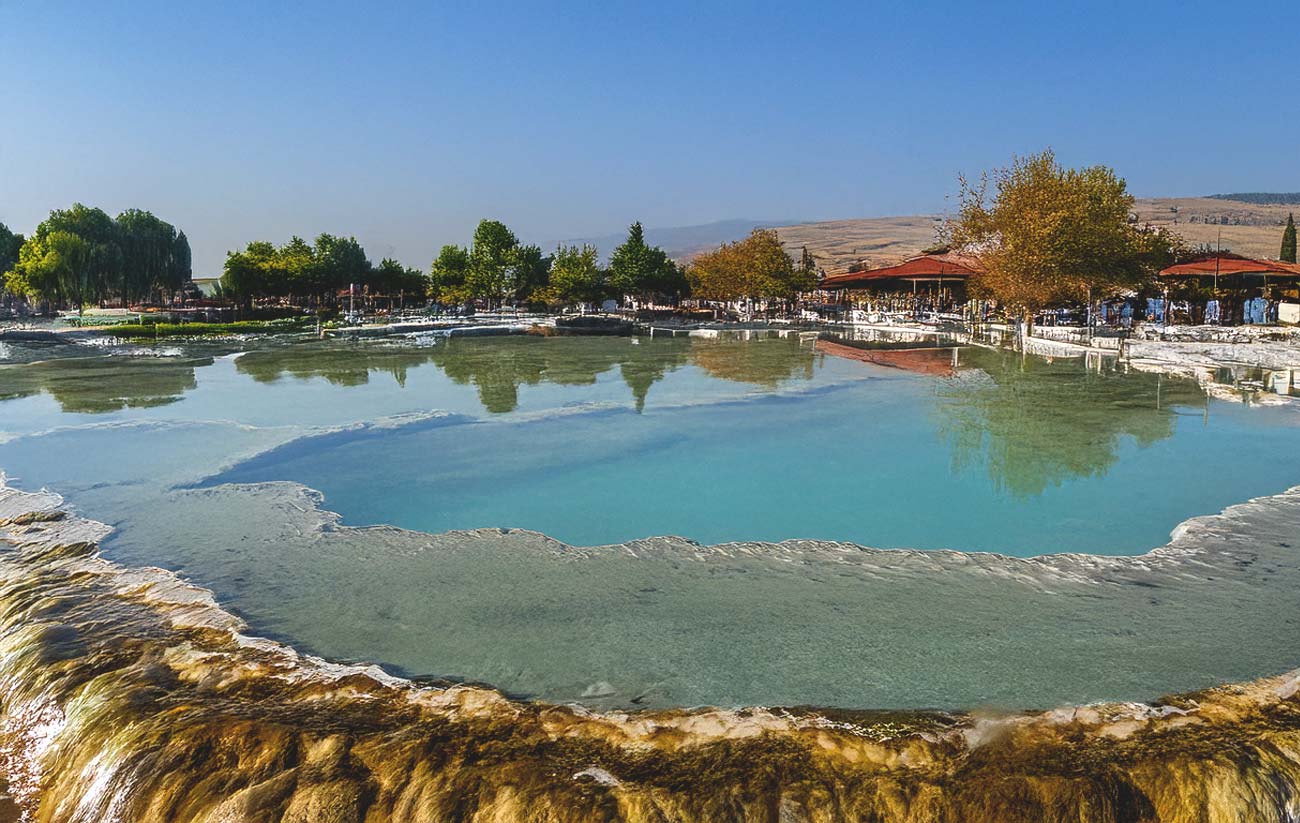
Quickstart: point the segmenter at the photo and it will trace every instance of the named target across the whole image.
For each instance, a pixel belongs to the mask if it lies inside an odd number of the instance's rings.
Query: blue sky
[[[941,2],[476,4],[76,3],[0,0],[0,221],[25,232],[50,210],[78,200],[116,212],[128,207],[147,208],[188,232],[198,275],[219,273],[225,251],[250,241],[329,232],[357,235],[374,259],[389,255],[423,268],[443,243],[467,241],[479,217],[497,217],[534,242],[611,233],[636,219],[661,228],[735,218],[807,220],[942,211],[957,179],[1051,145],[1066,164],[1111,164],[1140,196],[1300,189],[1300,87],[1296,84],[1300,6],[1289,2],[1012,3]]]

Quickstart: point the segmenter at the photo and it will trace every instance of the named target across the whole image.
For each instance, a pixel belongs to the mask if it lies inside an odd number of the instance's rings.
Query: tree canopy
[[[130,209],[117,216],[121,259],[118,294],[128,300],[145,295],[155,289],[178,290],[190,277],[190,250],[184,234],[146,210]]]
[[[467,301],[471,296],[467,282],[470,263],[469,250],[455,245],[444,245],[431,267],[430,286],[431,296],[445,304],[458,304]]]
[[[774,229],[755,229],[747,239],[721,245],[716,251],[696,257],[688,271],[693,295],[714,300],[733,300],[747,298],[763,298],[773,300],[788,300],[816,286],[816,270],[810,255],[802,254],[800,264],[796,265],[784,247]]]
[[[395,260],[385,259],[377,267],[371,263],[364,249],[354,237],[344,237],[323,233],[311,244],[296,235],[279,247],[267,241],[251,241],[245,249],[228,253],[221,281],[222,290],[246,302],[262,297],[279,297],[321,305],[335,305],[338,292],[355,288],[372,294],[425,296],[429,283],[423,272],[405,267]]]
[[[546,289],[550,262],[537,246],[521,245],[516,235],[501,221],[485,219],[478,223],[469,249],[453,245],[444,246],[431,266],[430,282],[432,295],[444,304],[461,303],[477,298],[499,303],[512,299],[518,302],[527,302],[534,293]]]
[[[117,298],[124,303],[178,290],[191,276],[191,254],[185,234],[147,211],[129,209],[112,219],[102,210],[77,203],[67,209],[52,211],[28,239],[5,231],[0,236],[0,271],[5,271],[4,287],[12,293],[79,308],[90,302]]]
[[[23,235],[14,233],[4,224],[0,222],[0,274],[11,271],[18,261],[18,253],[24,241]]]
[[[599,265],[598,252],[595,246],[585,244],[580,247],[562,245],[557,248],[551,264],[549,286],[555,302],[566,303],[598,301],[608,293],[608,274]]]
[[[1280,255],[1279,260],[1293,263],[1297,262],[1297,231],[1293,214],[1289,214],[1287,223],[1284,231]]]
[[[1135,199],[1128,193],[1125,181],[1104,165],[1074,170],[1060,167],[1052,151],[1015,159],[1010,167],[995,170],[991,176],[996,193],[989,199],[987,173],[975,185],[961,179],[959,216],[945,227],[946,238],[956,250],[978,257],[983,270],[971,286],[1025,317],[1056,303],[1083,300],[1086,296],[1138,287],[1173,259],[1181,244],[1171,233],[1139,227],[1130,218]]]
[[[369,284],[373,290],[390,295],[394,294],[424,297],[428,291],[428,278],[418,269],[407,267],[392,258],[384,258],[372,273]]]
[[[686,295],[690,290],[682,269],[660,248],[647,245],[641,223],[636,221],[630,226],[627,240],[614,250],[609,265],[610,283],[613,289],[622,294],[634,295],[643,299],[658,296],[673,299]]]
[[[590,254],[593,270],[579,270],[581,254],[575,255],[578,250],[561,248],[553,255],[545,255],[538,246],[521,244],[514,232],[500,221],[484,219],[477,225],[470,248],[453,245],[445,245],[432,263],[430,274],[430,290],[434,298],[445,304],[459,304],[476,298],[498,304],[513,300],[516,304],[568,302],[597,299],[603,277],[596,265],[597,254],[593,246]],[[558,259],[563,251],[566,255],[559,268],[559,289],[556,280]]]
[[[519,243],[514,233],[500,221],[484,219],[480,222],[474,234],[469,256],[469,266],[466,283],[472,295],[498,302],[504,301],[506,297],[515,291],[512,275]]]
[[[513,292],[513,297],[518,304],[532,301],[538,296],[544,293],[549,283],[553,258],[542,254],[540,247],[533,245],[522,245],[515,248],[512,261],[508,272],[509,285]]]

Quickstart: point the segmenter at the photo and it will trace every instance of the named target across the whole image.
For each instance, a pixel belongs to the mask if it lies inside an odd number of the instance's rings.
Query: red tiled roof
[[[850,287],[874,281],[894,278],[901,279],[919,279],[943,277],[962,279],[978,273],[980,265],[975,258],[956,254],[933,254],[914,257],[895,265],[865,271],[829,276],[822,281],[818,288],[827,289]]]
[[[1246,274],[1262,274],[1300,277],[1300,265],[1276,260],[1256,259],[1233,254],[1224,253],[1219,255],[1211,255],[1189,262],[1168,267],[1160,272],[1160,276],[1211,276],[1216,274],[1223,276]]]

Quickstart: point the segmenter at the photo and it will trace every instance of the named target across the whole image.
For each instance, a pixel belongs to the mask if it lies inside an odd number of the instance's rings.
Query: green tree
[[[1293,214],[1289,214],[1287,224],[1284,230],[1280,255],[1279,260],[1293,263],[1297,262],[1297,231]]]
[[[621,294],[632,295],[645,299],[658,295],[675,299],[687,293],[689,289],[685,275],[661,248],[646,245],[642,225],[636,221],[630,226],[627,240],[615,249],[611,257],[609,269],[610,283]]]
[[[49,234],[39,238],[35,237],[29,238],[20,246],[17,261],[5,275],[5,289],[11,293],[23,296],[31,300],[44,300],[54,305],[61,303],[61,291],[57,268],[57,259],[53,257],[47,242]]]
[[[273,293],[281,286],[275,281],[283,276],[277,264],[277,250],[272,243],[264,241],[253,241],[242,252],[228,252],[220,284],[223,291],[235,296],[246,306],[250,306],[255,298]]]
[[[818,271],[814,256],[809,251],[806,245],[802,247],[800,261],[794,273],[793,287],[800,293],[811,291],[816,288],[819,281]]]
[[[430,294],[436,300],[444,304],[457,304],[465,302],[469,296],[466,283],[470,266],[470,255],[468,250],[462,247],[453,245],[445,245],[432,263],[429,281]]]
[[[172,291],[178,290],[193,278],[192,265],[192,251],[187,237],[183,231],[178,231],[172,250],[171,264],[162,285]]]
[[[61,293],[63,299],[82,301],[75,306],[80,309],[83,303],[100,299],[115,288],[122,263],[122,252],[119,244],[120,234],[116,223],[101,209],[88,207],[76,202],[69,209],[52,211],[47,219],[37,226],[32,238],[44,243],[50,234],[61,232],[76,235],[86,244],[82,271],[77,275],[78,287],[75,294],[65,288]],[[65,273],[59,280],[64,287],[68,286]]]
[[[536,295],[543,295],[548,287],[552,262],[552,258],[543,254],[537,245],[524,245],[516,247],[509,269],[509,280],[514,293],[514,298],[518,303],[528,302]]]
[[[1167,233],[1144,230],[1128,220],[1134,201],[1122,179],[1104,165],[1075,170],[1060,167],[1051,151],[1014,160],[1012,166],[992,172],[997,194],[988,199],[988,174],[976,185],[960,180],[960,215],[943,229],[954,248],[978,258],[984,271],[972,282],[977,291],[990,296],[1030,323],[1035,313],[1050,306],[1138,287],[1149,280],[1162,263],[1172,259],[1174,241]]]
[[[116,217],[117,237],[121,255],[121,262],[116,291],[125,306],[132,297],[144,297],[156,290],[174,291],[182,284],[175,279],[176,272],[177,234],[174,227],[149,212],[136,209],[128,209]]]
[[[373,291],[390,296],[397,295],[399,299],[399,304],[404,307],[407,297],[412,295],[421,298],[428,292],[428,279],[420,270],[405,267],[397,261],[390,258],[384,258],[379,265],[374,268],[369,285]]]
[[[372,268],[364,250],[354,237],[337,237],[327,234],[320,234],[314,243],[315,263],[313,267],[316,293],[327,301],[333,303],[333,294],[354,284],[360,285],[367,281]]]
[[[18,253],[24,241],[23,235],[14,233],[4,224],[0,222],[0,274],[6,273],[12,270],[18,261]]]
[[[512,268],[516,262],[519,243],[517,238],[511,230],[499,221],[483,219],[475,230],[466,279],[466,284],[471,296],[486,299],[494,303],[502,303],[514,290],[512,279]]]
[[[79,301],[78,306],[117,295],[125,302],[160,291],[175,292],[191,276],[189,243],[181,232],[147,211],[129,208],[114,219],[101,210],[77,203],[67,209],[52,211],[27,240],[6,232],[0,234],[0,271],[6,272],[6,288],[60,304],[65,300]],[[59,250],[48,239],[57,232],[77,236],[85,245],[84,251],[65,237],[58,240]],[[70,255],[78,261],[76,277],[59,260]],[[6,257],[6,242],[16,239],[19,245]]]
[[[273,255],[273,260],[266,263],[269,279],[273,285],[270,293],[291,298],[295,295],[309,297],[326,291],[328,287],[318,266],[317,249],[302,238],[295,235],[285,244],[276,249]]]
[[[58,281],[60,292],[80,313],[98,287],[96,280],[96,248],[79,235],[69,231],[57,230],[48,234],[45,238],[47,253],[46,259],[49,270]]]
[[[24,273],[19,270],[18,265],[20,251],[25,241],[22,235],[13,232],[0,222],[0,288],[16,296],[27,297],[31,290]]]
[[[580,247],[560,245],[556,250],[550,272],[550,287],[557,301],[568,304],[587,301],[598,301],[607,291],[606,274],[599,266],[598,252],[595,246],[585,244]]]

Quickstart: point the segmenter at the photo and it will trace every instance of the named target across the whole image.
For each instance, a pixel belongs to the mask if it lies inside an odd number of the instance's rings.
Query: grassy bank
[[[276,320],[254,320],[219,323],[198,322],[184,323],[164,323],[122,324],[102,329],[102,333],[123,338],[144,338],[182,336],[208,336],[234,334],[286,333],[305,330],[314,326],[315,318],[293,318]]]

